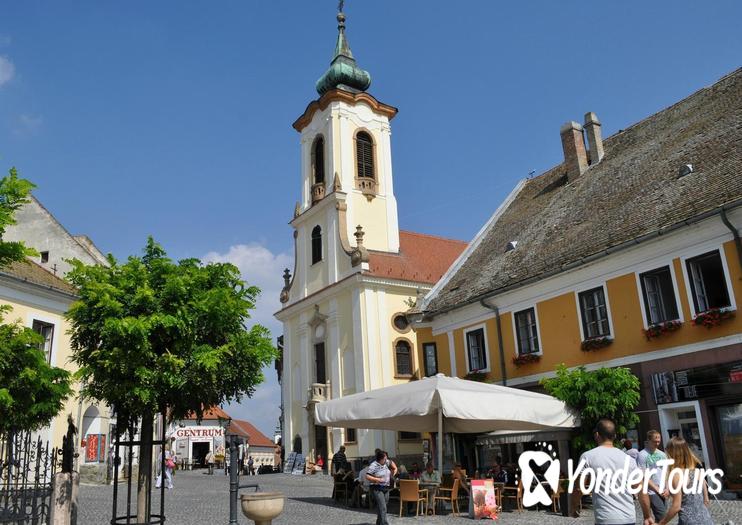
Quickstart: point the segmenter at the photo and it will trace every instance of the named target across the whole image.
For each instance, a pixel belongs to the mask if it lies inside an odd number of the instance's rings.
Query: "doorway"
[[[323,426],[315,425],[315,459],[319,455],[321,455],[324,461],[325,469],[327,465],[327,427]]]
[[[717,422],[720,432],[721,450],[723,463],[722,467],[728,481],[728,488],[735,490],[742,490],[742,403],[716,407]]]
[[[210,449],[210,442],[196,442],[192,444],[192,459],[194,468],[200,468],[206,465],[205,459]]]
[[[705,466],[709,466],[708,448],[706,444],[706,437],[698,401],[690,401],[658,405],[658,411],[662,430],[661,434],[663,443],[667,443],[671,437],[678,436],[684,438],[695,455],[702,461]]]

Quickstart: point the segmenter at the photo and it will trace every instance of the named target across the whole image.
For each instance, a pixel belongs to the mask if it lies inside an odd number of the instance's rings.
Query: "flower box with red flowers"
[[[463,378],[471,381],[484,382],[486,379],[487,373],[478,370],[472,370]]]
[[[593,351],[609,346],[613,342],[613,338],[608,336],[600,336],[598,337],[593,337],[582,341],[581,346],[581,350],[586,352]]]
[[[714,308],[698,314],[693,320],[694,325],[699,326],[703,326],[710,329],[722,323],[722,322],[735,316],[735,311],[727,308]]]
[[[512,359],[512,361],[515,366],[519,366],[540,361],[541,357],[541,354],[522,354]]]
[[[673,321],[668,321],[651,325],[645,330],[644,329],[644,334],[647,340],[659,337],[667,333],[676,331],[681,328],[682,322],[678,320],[671,320]]]

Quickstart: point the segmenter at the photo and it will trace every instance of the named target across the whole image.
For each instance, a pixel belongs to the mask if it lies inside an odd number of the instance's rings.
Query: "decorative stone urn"
[[[241,505],[243,513],[249,520],[253,520],[256,525],[271,525],[273,519],[280,515],[283,511],[285,500],[285,495],[279,492],[256,492],[258,493],[244,494],[241,495]]]

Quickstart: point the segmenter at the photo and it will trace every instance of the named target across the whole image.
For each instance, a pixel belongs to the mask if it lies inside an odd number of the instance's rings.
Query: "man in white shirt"
[[[601,471],[608,471],[613,472],[622,471],[628,461],[628,475],[638,468],[636,462],[624,452],[614,447],[616,436],[615,424],[612,420],[605,418],[598,421],[594,433],[594,438],[598,446],[582,454],[577,465],[585,461],[585,468],[589,468],[596,472]],[[593,497],[595,525],[636,525],[636,514],[633,497],[626,487],[616,491],[602,484],[593,488]],[[648,496],[640,491],[638,495],[644,516],[644,524],[649,525],[653,523]],[[582,495],[577,485],[571,494],[573,513],[573,517],[579,517],[579,505]]]

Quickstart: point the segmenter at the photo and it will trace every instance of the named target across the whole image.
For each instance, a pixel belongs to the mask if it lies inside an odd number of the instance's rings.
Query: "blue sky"
[[[71,232],[88,234],[102,250],[122,257],[139,251],[150,233],[175,257],[195,256],[236,262],[247,280],[266,290],[255,317],[279,335],[280,327],[269,315],[278,308],[281,269],[293,261],[289,220],[299,193],[298,135],[290,125],[316,95],[313,84],[329,65],[336,34],[334,0],[307,1],[141,2],[4,2],[0,24],[0,168],[16,167],[39,186],[35,194]],[[372,73],[371,94],[401,110],[392,123],[395,185],[401,228],[469,240],[515,184],[532,171],[538,173],[561,161],[560,125],[595,110],[607,136],[667,106],[740,66],[742,3],[736,1],[516,2],[346,1],[348,39],[359,64]],[[274,372],[268,371],[268,382],[252,399],[229,411],[271,434],[276,423],[278,398]]]

